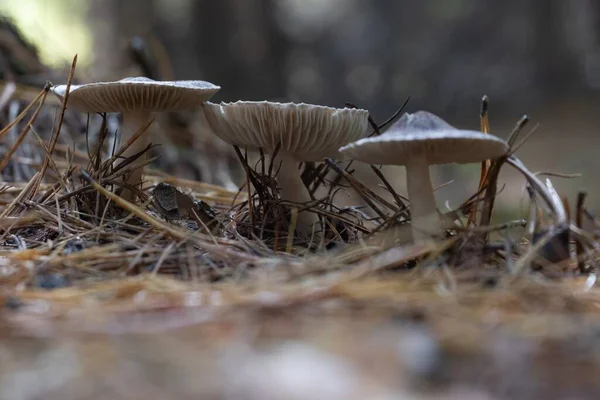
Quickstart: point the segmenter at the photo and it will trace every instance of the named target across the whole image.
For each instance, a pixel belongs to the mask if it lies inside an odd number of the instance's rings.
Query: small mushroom
[[[408,195],[410,199],[413,240],[424,240],[442,233],[441,221],[437,211],[429,170],[430,165],[453,163],[472,163],[501,157],[507,153],[509,147],[505,141],[492,135],[476,131],[456,129],[434,114],[424,111],[411,114],[406,113],[382,135],[358,140],[339,149],[341,153],[350,158],[371,164],[402,165],[406,167]]]
[[[69,105],[83,112],[91,113],[100,112],[122,112],[123,121],[121,142],[125,143],[140,129],[151,120],[154,112],[175,111],[197,107],[203,102],[211,98],[220,88],[212,83],[201,81],[156,81],[142,77],[135,77],[113,82],[103,82],[70,86]],[[148,144],[148,134],[143,134],[121,155],[127,158],[142,151]],[[140,168],[133,171],[125,183],[133,186],[142,185],[142,172]],[[53,93],[63,100],[66,93],[67,85],[59,85],[52,88]],[[132,201],[135,193],[124,188],[122,195],[125,199]]]
[[[234,103],[215,104],[208,102],[203,104],[207,120],[213,132],[224,141],[255,152],[262,148],[272,154],[279,145],[277,156],[274,161],[275,169],[280,168],[277,177],[281,199],[297,203],[305,203],[312,200],[298,172],[299,162],[320,161],[326,157],[339,157],[339,147],[364,137],[368,124],[368,111],[348,108],[341,109],[307,104],[239,101]],[[300,231],[310,234],[313,225],[318,222],[318,215],[302,211],[298,216],[297,226]]]

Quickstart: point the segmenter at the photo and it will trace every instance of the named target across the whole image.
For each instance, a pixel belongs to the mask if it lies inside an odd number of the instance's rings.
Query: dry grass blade
[[[401,115],[402,112],[405,108],[410,100],[410,96],[408,96],[405,100],[404,102],[398,110],[387,120],[382,124],[378,126],[370,136],[374,135],[375,134],[379,134],[380,131],[387,126],[394,123]]]
[[[556,225],[561,226],[566,226],[567,222],[567,216],[561,199],[554,196],[549,192],[547,186],[540,181],[523,163],[514,156],[510,156],[507,160],[507,163],[514,167],[524,175],[530,184],[535,190],[541,196],[551,209],[556,219]]]
[[[395,268],[403,265],[409,261],[426,256],[431,253],[442,252],[449,248],[455,243],[457,239],[453,238],[442,242],[436,243],[432,242],[411,244],[392,248],[372,255],[354,265],[350,270],[348,277],[349,281],[361,278],[374,273],[383,269]]]
[[[129,138],[126,143],[122,144],[117,151],[112,157],[105,161],[99,169],[101,171],[108,171],[110,166],[112,166],[117,159],[140,137],[145,134],[148,129],[154,121],[154,119],[152,119],[145,123],[141,128],[136,131],[136,133]],[[123,168],[144,153],[149,149],[151,145],[148,145],[148,147],[137,154],[133,156],[121,163],[115,169],[119,168]]]
[[[510,277],[506,278],[507,283],[513,283],[518,279],[522,278],[524,272],[528,270],[531,264],[552,241],[559,237],[563,232],[569,228],[567,217],[563,202],[557,195],[552,193],[547,186],[540,181],[537,177],[526,168],[524,164],[513,156],[511,156],[507,159],[507,163],[514,167],[524,175],[535,193],[540,195],[551,211],[555,220],[553,225],[549,227],[545,231],[516,263]]]
[[[357,192],[361,197],[382,219],[386,219],[387,215],[376,206],[371,199],[372,197],[378,201],[395,212],[397,211],[397,207],[383,199],[357,180],[350,174],[341,168],[331,159],[325,159],[326,163],[337,173],[349,183]]]
[[[1,130],[0,131],[0,140],[5,135],[17,124],[24,118],[32,107],[43,97],[44,97],[48,90],[47,88],[43,88],[39,93],[16,118]]]
[[[30,125],[29,125],[34,136],[38,142],[38,143],[43,150],[48,160],[50,165],[55,172],[60,184],[64,190],[68,192],[67,184],[66,183],[61,172],[56,164],[49,151],[46,147],[42,139]]]
[[[370,165],[371,169],[378,177],[384,184],[387,190],[393,197],[399,209],[397,212],[398,213],[404,212],[408,209],[402,198],[396,192],[392,186],[388,181],[380,170],[374,166]]]
[[[519,121],[518,121],[507,139],[507,142],[509,146],[510,149],[514,148],[515,144],[515,143],[523,129],[529,122],[529,118],[527,115],[523,115]]]
[[[486,180],[487,184],[484,196],[480,220],[478,226],[486,226],[490,224],[494,207],[497,191],[497,181],[502,167],[506,160],[504,156],[503,158],[494,161],[491,165],[487,172],[487,176]]]
[[[14,199],[11,203],[7,205],[0,215],[0,219],[1,218],[11,215],[17,212],[17,206],[20,205],[23,200],[33,192],[35,188],[39,186],[40,171],[36,173],[24,188],[20,192]]]
[[[252,189],[250,185],[251,175],[250,168],[248,164],[247,154],[246,152],[246,157],[244,157],[237,146],[233,146],[238,157],[243,164],[246,176],[246,181],[245,185],[247,190],[248,205],[249,209],[249,214],[250,226],[254,226],[254,212],[252,198]]]
[[[17,150],[27,134],[32,128],[32,125],[37,118],[40,111],[44,103],[50,88],[46,87],[43,92],[42,96],[37,108],[25,127],[19,135],[17,139],[11,148],[0,162],[0,171],[4,170],[4,169],[14,154]]]
[[[4,217],[0,218],[0,229],[4,229],[5,231],[9,231],[13,228],[15,228],[29,224],[39,219],[39,215],[34,212],[30,212],[18,217]]]
[[[526,271],[528,271],[532,263],[539,255],[543,248],[549,244],[557,235],[561,233],[563,229],[568,229],[568,226],[558,226],[556,227],[550,227],[546,233],[535,244],[528,248],[525,254],[517,260],[512,271],[511,275],[504,277],[504,281],[508,284],[512,284],[523,277]]]
[[[65,96],[57,126],[55,131],[53,132],[48,149],[49,156],[45,157],[43,165],[41,169],[37,185],[38,185],[44,177],[47,169],[50,163],[50,158],[53,153],[64,122],[64,119],[68,101],[69,94],[72,82],[74,75],[77,62],[77,55],[75,55],[72,62],[67,82]],[[37,186],[35,190],[33,194],[34,196],[37,191]]]
[[[171,238],[183,242],[190,241],[195,245],[206,251],[211,252],[212,256],[220,259],[229,260],[233,259],[238,260],[243,260],[247,262],[258,262],[258,258],[246,253],[237,250],[238,246],[234,246],[234,242],[221,240],[225,244],[212,244],[210,235],[206,236],[207,240],[200,239],[199,235],[192,232],[185,231],[158,220],[150,215],[140,208],[133,204],[110,192],[95,181],[90,174],[83,170],[80,173],[81,178],[88,182],[93,188],[120,207],[126,210],[147,223],[159,231]]]
[[[230,191],[225,188],[212,184],[204,182],[199,182],[186,179],[178,178],[155,170],[149,167],[147,170],[149,174],[154,174],[160,176],[160,181],[165,183],[169,183],[173,185],[178,186],[189,188],[195,191],[209,192],[213,192],[218,194],[224,198],[236,196],[244,196],[244,194],[239,192]]]
[[[134,204],[110,192],[97,183],[87,171],[81,169],[80,176],[85,180],[96,190],[119,206],[128,211],[153,226],[158,230],[163,231],[174,239],[184,240],[188,237],[183,232],[168,225],[152,217]]]
[[[547,171],[539,171],[534,173],[534,175],[539,176],[557,177],[559,178],[572,179],[582,177],[582,173],[576,173],[570,174],[557,172]]]
[[[536,124],[525,136],[521,141],[511,146],[511,154],[513,154],[519,150],[529,139],[534,133],[536,133],[539,127],[539,124]]]
[[[584,205],[587,194],[585,191],[580,191],[577,196],[576,208],[575,219],[575,226],[580,229],[582,229],[583,221],[583,215]],[[584,251],[583,246],[580,240],[576,240],[576,254],[578,262],[578,268],[581,274],[585,273],[585,264],[583,260],[583,253]]]

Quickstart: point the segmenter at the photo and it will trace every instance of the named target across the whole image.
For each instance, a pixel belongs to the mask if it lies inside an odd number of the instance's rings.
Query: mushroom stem
[[[286,155],[278,155],[274,161],[274,172],[279,168],[277,179],[280,190],[280,195],[281,199],[297,203],[306,203],[312,200],[305,185],[302,180],[298,168],[298,163],[292,158]],[[297,230],[301,231],[309,235],[312,233],[313,224],[319,224],[319,219],[316,214],[308,211],[299,212],[296,226]],[[281,167],[278,166],[281,161]]]
[[[441,220],[438,214],[432,185],[429,172],[429,163],[425,157],[416,157],[406,164],[407,187],[410,204],[411,223],[414,241],[424,241],[441,234]]]
[[[120,141],[121,145],[125,144],[137,131],[147,124],[152,117],[152,113],[145,111],[141,112],[131,112],[123,113],[122,118],[123,116],[122,132]],[[128,158],[140,152],[145,149],[149,142],[149,137],[147,132],[144,133],[123,152],[121,156],[124,158]],[[133,170],[127,179],[124,183],[134,186],[140,186],[142,182],[142,167]],[[135,192],[124,188],[120,196],[129,201],[133,202],[135,198]],[[138,164],[144,161],[146,156],[144,153],[135,163]]]

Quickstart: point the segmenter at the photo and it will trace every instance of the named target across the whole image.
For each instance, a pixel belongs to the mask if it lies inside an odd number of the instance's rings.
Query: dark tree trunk
[[[537,85],[542,95],[551,96],[564,96],[581,89],[582,79],[577,57],[569,47],[566,40],[564,20],[563,16],[565,4],[560,0],[536,0],[531,3],[534,7],[532,14],[535,18],[535,38],[533,52]]]
[[[283,68],[289,45],[277,26],[274,13],[275,7],[272,0],[249,0],[242,2],[235,0],[221,0],[217,1],[197,1],[193,3],[193,13],[198,27],[190,33],[193,39],[199,66],[203,73],[203,78],[219,84],[223,87],[219,94],[221,98],[230,100],[245,99],[271,99],[284,96],[284,83]]]
[[[133,36],[146,37],[152,30],[153,13],[153,2],[149,0],[90,0],[88,8],[89,20],[92,32],[94,61],[91,70],[92,78],[105,80],[123,78],[138,71],[128,55],[128,44]]]

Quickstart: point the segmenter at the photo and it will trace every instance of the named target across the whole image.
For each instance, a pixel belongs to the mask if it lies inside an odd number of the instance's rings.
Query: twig
[[[509,148],[513,148],[514,144],[523,128],[527,125],[529,121],[529,117],[527,115],[523,115],[519,121],[518,121],[508,137],[507,142],[509,146]]]

